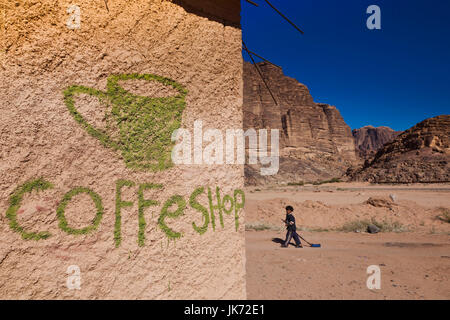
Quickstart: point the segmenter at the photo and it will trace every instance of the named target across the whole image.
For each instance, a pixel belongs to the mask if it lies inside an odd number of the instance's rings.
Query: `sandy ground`
[[[300,187],[247,192],[247,225],[261,223],[270,226],[272,230],[258,231],[250,230],[246,231],[247,279],[247,299],[450,299],[450,225],[435,218],[441,208],[450,208],[450,185],[374,186],[362,184],[341,184],[315,187]],[[285,233],[279,221],[283,216],[283,206],[288,203],[294,203],[299,228],[306,230],[317,228],[330,228],[328,232],[299,231],[309,242],[322,244],[322,248],[309,248],[297,249],[292,246],[287,249],[280,248],[279,239],[284,239]],[[371,234],[333,231],[345,222],[360,218],[392,219],[407,226],[408,232]],[[368,290],[366,283],[368,276],[367,267],[371,265],[378,265],[381,271],[381,290]],[[394,193],[397,199],[392,207],[374,207],[364,203],[370,197],[387,197]]]
[[[336,183],[319,186],[310,185],[299,187],[271,188],[248,188],[248,200],[267,200],[281,198],[298,201],[304,201],[308,200],[315,201],[320,201],[328,205],[355,204],[361,203],[369,197],[374,196],[387,196],[391,194],[396,194],[399,199],[413,201],[420,205],[430,207],[450,205],[450,184],[431,184],[393,185],[373,185],[366,183]]]
[[[365,234],[323,233],[301,233],[307,240],[321,244],[322,248],[310,248],[296,249],[292,246],[288,249],[282,249],[279,244],[272,241],[273,238],[284,238],[283,232],[265,231],[248,231],[246,239],[247,259],[247,299],[450,299],[450,245],[448,235],[386,234],[371,235]],[[369,290],[366,285],[368,276],[367,269],[371,265],[379,265],[381,270],[381,290]]]

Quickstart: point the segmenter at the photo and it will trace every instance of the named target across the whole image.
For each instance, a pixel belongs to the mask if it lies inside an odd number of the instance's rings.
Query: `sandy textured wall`
[[[192,298],[196,299],[245,298],[244,212],[237,211],[239,227],[235,230],[235,212],[223,215],[223,227],[215,209],[215,231],[212,224],[207,191],[211,188],[214,205],[217,186],[222,198],[243,186],[243,166],[212,166],[178,165],[161,172],[128,167],[121,150],[115,150],[79,122],[69,111],[63,92],[73,85],[88,87],[106,93],[107,78],[112,74],[151,74],[169,78],[187,90],[186,103],[181,118],[181,126],[192,131],[195,119],[202,119],[204,128],[242,128],[242,64],[238,1],[228,1],[227,22],[221,23],[220,15],[211,5],[199,15],[182,0],[176,4],[169,1],[108,1],[108,12],[103,1],[79,0],[75,3],[81,8],[81,29],[70,30],[66,25],[70,1],[1,0],[0,107],[0,298],[114,298]],[[76,110],[89,125],[113,139],[119,139],[117,123],[104,115],[112,105],[101,104],[96,96],[78,94],[73,97]],[[140,96],[176,96],[178,91],[160,83],[143,84],[139,79],[119,82],[122,87]],[[170,232],[161,227],[160,213],[165,202],[174,195],[179,195],[187,204],[183,214],[176,217],[167,216],[163,221],[173,233],[183,233],[182,237],[174,240],[169,237]],[[199,185],[206,189],[195,200],[207,209],[210,221],[204,234],[194,231],[193,223],[200,227],[205,221],[201,210],[194,210],[188,199]],[[71,265],[79,266],[81,273],[81,290],[68,290],[67,285],[67,268]],[[131,206],[121,208],[121,242],[117,248],[117,205],[119,200],[131,202]],[[85,229],[86,234],[73,234],[92,223],[103,207],[103,214],[96,230]],[[124,186],[119,199],[116,195],[117,183],[121,179],[133,182],[134,186]],[[139,187],[146,183],[161,184],[160,189],[143,189],[141,201],[138,196]],[[20,192],[20,186],[40,178],[52,184],[31,184]],[[65,202],[63,195],[77,187],[80,193]],[[64,218],[57,218],[57,212],[65,203]],[[146,224],[138,245],[140,222]],[[159,202],[153,206],[144,206],[150,198]],[[167,211],[174,212],[178,205],[173,205]],[[139,202],[143,209],[139,220]],[[39,187],[48,188],[37,193]],[[227,7],[223,0],[220,6]]]

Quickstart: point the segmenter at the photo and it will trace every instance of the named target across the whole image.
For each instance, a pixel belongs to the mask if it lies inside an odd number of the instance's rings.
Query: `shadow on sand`
[[[284,244],[285,240],[280,238],[272,238],[272,242],[282,245]],[[290,242],[289,245],[295,246],[295,243]]]
[[[272,242],[280,244],[283,244],[285,240],[284,240],[280,238],[272,238]]]

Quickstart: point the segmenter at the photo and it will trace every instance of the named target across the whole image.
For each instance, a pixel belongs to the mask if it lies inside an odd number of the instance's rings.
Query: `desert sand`
[[[247,189],[246,216],[246,243],[247,299],[450,299],[450,224],[441,219],[450,208],[450,184],[418,185],[373,185],[362,183],[338,183],[318,186],[307,186],[267,188],[251,188]],[[310,242],[322,244],[322,248],[310,248],[305,242],[303,250],[291,246],[287,249],[280,248],[279,240],[285,237],[284,226],[280,219],[284,218],[284,207],[288,204],[294,205],[299,233]],[[357,221],[376,221],[388,230],[375,234],[351,231]],[[381,289],[368,290],[366,283],[368,277],[367,268],[371,265],[378,265],[381,271]],[[371,198],[376,200],[367,202]]]

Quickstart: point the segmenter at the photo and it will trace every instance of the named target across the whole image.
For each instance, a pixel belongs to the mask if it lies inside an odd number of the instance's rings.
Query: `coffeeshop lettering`
[[[192,191],[188,199],[180,195],[172,195],[164,203],[145,197],[144,192],[152,189],[157,190],[162,189],[164,185],[153,183],[138,183],[126,180],[116,180],[115,205],[114,243],[116,247],[120,246],[122,238],[121,210],[126,207],[130,207],[137,203],[138,211],[138,237],[137,241],[139,246],[145,246],[145,232],[147,224],[144,213],[151,207],[160,207],[158,220],[157,224],[170,241],[183,237],[182,231],[172,229],[167,223],[182,216],[189,207],[199,214],[192,217],[191,227],[200,235],[206,233],[210,227],[214,232],[218,226],[225,229],[224,215],[234,216],[234,227],[237,232],[239,225],[239,215],[245,205],[245,195],[243,191],[238,189],[229,194],[223,194],[219,188],[199,187]],[[104,214],[103,200],[100,195],[93,190],[83,187],[76,187],[65,193],[58,205],[55,213],[57,217],[59,228],[69,235],[80,235],[95,232],[100,224]],[[9,200],[9,207],[6,212],[10,228],[21,235],[24,240],[44,240],[49,238],[53,235],[47,231],[34,231],[28,230],[21,225],[17,218],[18,211],[23,204],[25,195],[29,193],[42,191],[54,188],[53,184],[42,177],[25,183],[15,189]],[[92,213],[93,217],[92,223],[83,228],[75,228],[67,221],[65,213],[67,205],[74,200],[80,194],[88,195],[95,207]],[[126,201],[122,199],[122,191],[123,187],[134,187],[138,188],[137,197],[134,201]],[[203,195],[207,197],[207,203],[202,204],[199,198]]]

